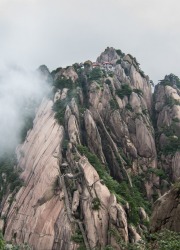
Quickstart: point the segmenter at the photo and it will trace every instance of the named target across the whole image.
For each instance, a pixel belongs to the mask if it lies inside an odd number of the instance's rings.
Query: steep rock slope
[[[155,203],[153,207],[153,213],[151,219],[151,232],[155,232],[164,229],[172,230],[173,231],[180,232],[180,181],[178,181],[171,189],[171,190],[166,193],[158,199]]]
[[[149,79],[140,68],[136,58],[124,54],[119,50],[112,48],[107,48],[94,63],[87,61],[83,64],[75,64],[64,69],[59,68],[51,73],[54,81],[53,100],[44,100],[39,108],[34,121],[33,129],[29,132],[25,141],[18,149],[18,167],[23,170],[21,176],[24,180],[24,186],[19,190],[11,204],[6,202],[2,215],[6,216],[5,227],[5,238],[16,243],[26,242],[35,249],[42,249],[46,250],[55,249],[67,250],[72,249],[102,249],[108,245],[118,250],[127,248],[128,244],[139,241],[144,230],[148,219],[149,204],[161,194],[159,182],[159,170],[157,166],[157,155],[155,143],[155,133],[151,119],[153,113],[151,83]],[[157,108],[158,104],[158,94],[156,94],[156,118],[160,115]]]
[[[157,134],[157,145],[159,156],[159,164],[164,171],[167,175],[169,182],[175,182],[180,176],[180,80],[174,75],[172,74],[167,76],[156,86],[154,99],[155,101],[155,115],[156,125],[155,123]]]
[[[60,211],[64,209],[58,198],[54,194],[53,190],[58,172],[58,164],[59,150],[63,137],[63,128],[58,125],[54,119],[54,114],[52,111],[52,101],[44,100],[39,108],[35,119],[33,128],[29,133],[23,145],[18,148],[18,159],[19,165],[17,166],[23,170],[22,175],[25,185],[20,190],[16,196],[7,215],[6,220],[7,220],[5,233],[7,241],[14,238],[14,242],[28,242],[33,245],[36,245],[36,249],[51,249],[54,238],[54,224]]]

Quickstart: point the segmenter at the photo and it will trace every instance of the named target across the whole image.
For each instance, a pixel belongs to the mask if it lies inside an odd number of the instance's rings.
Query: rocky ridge
[[[28,134],[24,143],[18,149],[18,168],[23,170],[21,176],[26,184],[18,192],[13,200],[11,207],[7,201],[2,211],[2,216],[6,217],[4,229],[6,239],[18,244],[26,242],[35,249],[42,249],[46,250],[55,249],[104,249],[108,246],[114,249],[126,249],[129,243],[135,243],[141,240],[148,220],[149,205],[169,189],[170,184],[178,178],[180,173],[179,160],[180,155],[178,147],[180,118],[178,79],[172,75],[168,76],[156,86],[154,97],[152,95],[151,82],[140,68],[137,60],[130,55],[125,55],[119,50],[108,48],[97,59],[98,66],[89,61],[84,64],[75,64],[64,69],[59,68],[51,73],[54,80],[54,97],[50,100],[44,99],[35,117],[33,129]],[[109,64],[112,68],[102,68],[103,63]],[[167,137],[167,130],[170,131]],[[155,221],[154,216],[151,221]]]

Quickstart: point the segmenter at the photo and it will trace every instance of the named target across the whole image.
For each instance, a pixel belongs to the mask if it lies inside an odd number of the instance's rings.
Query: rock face
[[[166,191],[171,181],[176,179],[180,172],[179,167],[179,151],[177,150],[165,157],[164,151],[158,158],[160,150],[169,142],[166,133],[162,132],[162,126],[171,127],[174,123],[172,139],[176,144],[179,134],[179,90],[174,86],[165,86],[160,83],[155,89],[155,107],[153,107],[151,85],[148,77],[142,72],[136,59],[130,55],[125,55],[119,50],[108,48],[98,57],[96,66],[90,61],[64,69],[60,68],[51,73],[54,81],[53,100],[44,99],[36,114],[33,129],[29,131],[25,142],[17,148],[18,162],[17,169],[22,169],[21,177],[24,181],[24,186],[15,194],[12,204],[8,203],[9,196],[1,213],[7,220],[1,223],[5,233],[5,239],[18,244],[27,242],[34,249],[57,250],[96,249],[102,249],[106,246],[110,246],[117,250],[123,249],[129,243],[135,243],[141,240],[142,229],[148,219],[146,203],[145,199],[152,202],[161,195],[160,183],[162,187],[162,193]],[[162,170],[166,171],[169,167],[170,179],[163,179]],[[152,117],[154,108],[155,112],[156,133],[153,126]],[[174,100],[171,106],[166,105],[166,98]],[[42,67],[41,71],[47,73],[46,68]],[[136,224],[133,227],[129,222]],[[109,68],[103,65],[111,65]],[[158,131],[158,137],[154,138]]]
[[[162,229],[168,229],[173,231],[180,232],[180,181],[178,181],[171,190],[158,199],[155,203],[153,209],[153,211],[151,219],[151,231],[154,232],[158,231]]]
[[[18,157],[19,167],[23,169],[22,175],[25,185],[20,190],[16,196],[7,216],[7,221],[5,233],[6,239],[10,241],[12,238],[16,243],[25,242],[29,242],[29,244],[36,247],[36,249],[52,249],[54,238],[54,225],[60,212],[63,213],[64,208],[63,205],[55,194],[55,184],[58,174],[58,164],[60,155],[59,154],[59,148],[62,142],[64,134],[63,127],[60,127],[54,119],[54,114],[52,111],[52,101],[44,100],[39,108],[35,119],[33,128],[29,133],[23,145],[18,148]]]
[[[178,78],[172,74],[167,76],[156,86],[155,91],[155,111],[157,131],[157,144],[159,152],[159,164],[169,177],[170,181],[176,181],[180,176],[180,168],[179,164],[180,160],[180,91],[178,87],[180,82]]]

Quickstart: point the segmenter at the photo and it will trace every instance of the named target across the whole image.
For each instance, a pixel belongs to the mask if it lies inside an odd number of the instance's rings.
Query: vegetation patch
[[[1,202],[3,197],[8,191],[13,192],[14,190],[16,193],[23,184],[23,182],[20,178],[20,170],[15,169],[15,165],[17,164],[15,154],[11,153],[7,154],[5,154],[1,157],[0,162],[0,202]]]
[[[176,136],[169,136],[168,139],[168,144],[165,146],[164,146],[163,150],[162,150],[164,154],[173,154],[180,150],[180,138]]]
[[[116,61],[116,64],[121,64],[121,59],[120,59]]]
[[[112,110],[116,110],[120,108],[119,107],[117,101],[115,99],[111,99],[109,103]]]
[[[116,52],[120,57],[124,57],[125,56],[125,52],[124,54],[120,49],[117,49]]]
[[[154,174],[162,179],[166,179],[167,177],[165,173],[162,169],[152,168],[148,168],[147,172],[149,173],[153,173]]]
[[[132,92],[132,90],[128,84],[123,84],[121,87],[121,89],[116,90],[116,94],[122,99],[126,96],[129,98]]]
[[[128,103],[125,107],[126,109],[132,112],[133,112],[133,110],[132,106]]]
[[[138,96],[143,96],[143,91],[140,89],[133,89],[133,93],[134,91],[137,95],[138,93]]]
[[[67,104],[67,100],[65,99],[63,100],[58,100],[54,103],[53,108],[54,113],[55,111],[55,118],[61,126],[64,122],[64,116]]]
[[[149,212],[149,203],[144,199],[143,195],[138,189],[135,184],[135,182],[132,188],[128,185],[128,183],[124,181],[120,183],[113,179],[107,171],[105,166],[102,164],[96,155],[89,152],[88,148],[84,146],[80,145],[78,145],[78,149],[81,154],[87,156],[88,160],[96,170],[98,172],[99,176],[110,191],[112,193],[116,196],[118,202],[123,203],[126,201],[128,202],[130,206],[130,210],[128,220],[135,225],[137,225],[140,220],[139,213],[139,207],[143,207],[146,211],[147,212]]]
[[[100,204],[100,200],[97,196],[96,198],[93,198],[92,203],[92,209],[95,210],[99,210],[100,208],[101,202]]]
[[[54,83],[54,85],[57,89],[61,89],[66,88],[71,89],[72,88],[74,84],[72,80],[70,78],[68,79],[65,77],[60,77],[62,78],[58,78]]]
[[[180,242],[180,235],[179,233],[167,230],[162,230],[162,231],[152,234],[151,233],[148,237],[148,241],[146,243],[146,249],[153,250],[153,249],[162,250],[179,250]]]
[[[111,85],[111,81],[108,79],[106,79],[105,83],[109,85]]]
[[[172,108],[174,105],[180,105],[180,101],[175,99],[172,97],[168,97],[166,100],[166,105],[167,105]]]
[[[100,79],[103,75],[103,73],[101,69],[97,67],[98,68],[93,68],[91,72],[89,74],[89,79],[92,80],[96,80]]]
[[[171,73],[170,75],[166,75],[164,79],[160,81],[160,84],[164,86],[165,86],[169,85],[167,86],[172,86],[172,87],[176,85],[178,89],[179,87],[180,89],[180,79],[175,75]]]
[[[83,243],[84,242],[82,234],[80,230],[77,230],[77,232],[71,236],[71,240],[75,242],[76,243]]]

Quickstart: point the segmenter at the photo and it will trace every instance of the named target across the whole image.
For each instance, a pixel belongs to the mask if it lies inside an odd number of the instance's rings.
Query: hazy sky
[[[7,64],[23,66],[25,68],[35,69],[42,64],[46,64],[51,70],[61,66],[65,66],[70,65],[75,62],[80,62],[88,59],[95,60],[100,53],[108,46],[112,46],[120,49],[126,53],[130,53],[137,58],[142,68],[150,77],[155,83],[165,75],[172,72],[180,76],[179,62],[180,60],[180,4],[179,0],[78,0],[0,0],[0,68]]]

